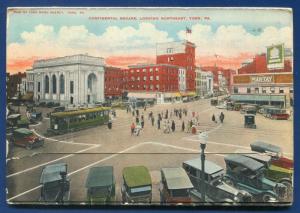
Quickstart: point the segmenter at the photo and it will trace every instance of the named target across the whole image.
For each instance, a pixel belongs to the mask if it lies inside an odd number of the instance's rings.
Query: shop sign
[[[280,69],[284,68],[284,44],[280,44],[278,45],[273,45],[269,47],[267,47],[267,65],[268,69]]]
[[[251,83],[270,83],[274,82],[274,77],[271,75],[267,76],[251,76]]]

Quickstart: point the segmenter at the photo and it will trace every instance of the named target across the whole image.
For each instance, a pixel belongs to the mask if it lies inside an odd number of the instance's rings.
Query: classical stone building
[[[57,102],[63,105],[71,105],[92,104],[92,103],[104,101],[104,58],[90,56],[86,54],[78,54],[80,55],[75,55],[56,58],[43,60],[39,60],[35,61],[31,70],[30,69],[30,74],[34,73],[34,102]]]

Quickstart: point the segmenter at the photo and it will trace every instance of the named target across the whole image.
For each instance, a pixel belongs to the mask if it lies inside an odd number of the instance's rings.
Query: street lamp
[[[205,150],[208,137],[208,135],[206,131],[202,132],[198,135],[198,136],[200,143],[201,155],[200,153],[201,165],[201,198],[202,202],[205,202],[206,193],[205,184]]]

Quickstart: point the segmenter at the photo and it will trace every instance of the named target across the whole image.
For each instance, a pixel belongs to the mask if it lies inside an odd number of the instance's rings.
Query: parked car
[[[260,152],[261,153],[265,153],[271,156],[272,158],[271,164],[275,166],[282,167],[284,168],[293,170],[294,166],[294,162],[293,160],[283,156],[282,149],[278,146],[268,143],[261,141],[256,141],[250,144],[250,146],[252,151]]]
[[[54,102],[47,102],[46,105],[46,107],[51,108],[55,106]]]
[[[230,185],[229,185],[223,181],[223,177],[225,173],[224,169],[218,165],[210,161],[206,160],[205,163],[205,182],[206,202],[212,202],[223,203],[230,202],[228,203],[251,202],[253,197],[247,191],[237,189]],[[183,167],[187,173],[195,189],[192,192],[194,195],[201,198],[201,190],[202,174],[201,159],[199,158],[190,160],[183,162]]]
[[[87,189],[87,197],[89,204],[93,205],[94,204],[101,204],[110,203],[115,201],[115,180],[113,172],[113,167],[111,166],[103,166],[101,167],[92,167],[89,171],[86,181],[85,186]]]
[[[144,166],[133,166],[131,167],[125,167],[123,170],[123,183],[121,188],[122,200],[123,203],[151,203],[152,199],[152,183],[150,174],[148,169]]]
[[[265,170],[264,174],[266,178],[272,180],[272,181],[281,183],[287,186],[287,197],[288,199],[292,197],[293,187],[292,178],[293,180],[293,170],[280,167],[274,165],[273,166],[271,161],[272,157],[268,155],[261,153],[254,152],[249,154],[249,150],[236,150],[236,153],[240,153],[240,154],[253,159],[265,165],[266,170]]]
[[[40,179],[40,184],[42,185],[41,190],[40,201],[45,202],[48,204],[57,203],[63,203],[69,200],[70,196],[70,180],[67,176],[67,164],[65,163],[58,163],[56,164],[48,165],[43,168]]]
[[[42,112],[41,112],[34,111],[30,113],[30,122],[33,123],[40,121],[42,121],[43,117],[42,116]]]
[[[268,202],[285,201],[287,194],[287,188],[284,184],[275,182],[268,179],[264,176],[265,166],[261,163],[248,157],[238,154],[230,154],[225,157],[226,169],[226,174],[224,177],[225,182],[239,189],[244,190],[250,193],[257,202]]]
[[[244,117],[244,127],[247,128],[252,128],[256,129],[257,125],[256,127],[255,120],[255,115],[251,114],[245,114]]]
[[[282,108],[266,105],[268,106],[262,106],[259,112],[266,117],[272,119],[281,120],[285,120],[289,119],[289,115],[290,116],[286,111],[285,109],[280,109]]]
[[[256,115],[257,109],[257,107],[253,105],[242,105],[240,111],[241,114],[252,114]]]
[[[19,128],[14,130],[13,129],[13,133],[11,139],[12,144],[24,147],[29,150],[36,147],[43,146],[45,140],[39,137],[30,130],[25,128]]]
[[[177,167],[179,168],[162,168],[161,171],[160,197],[161,203],[178,204],[188,204],[192,202],[191,197],[191,193],[190,193],[193,188],[193,185],[190,180],[187,174],[183,168]]]

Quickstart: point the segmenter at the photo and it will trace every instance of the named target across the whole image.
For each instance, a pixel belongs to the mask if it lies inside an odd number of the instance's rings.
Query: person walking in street
[[[186,122],[182,121],[182,132],[186,131],[185,130],[185,123]]]
[[[142,115],[141,120],[141,127],[143,130],[144,126],[144,117]]]
[[[157,123],[158,130],[160,130],[160,118],[159,120],[158,118]]]
[[[224,112],[221,112],[220,116],[220,120],[222,124],[223,123],[224,117],[225,117],[223,113]]]
[[[131,127],[131,136],[134,134],[135,126],[134,122],[132,122]]]
[[[173,119],[172,122],[171,126],[172,132],[174,132],[176,127],[175,122]]]
[[[216,119],[214,114],[213,113],[212,120],[213,122],[217,123]]]
[[[154,126],[154,124],[155,120],[153,116],[152,115],[151,120],[152,126]]]
[[[139,123],[139,118],[140,117],[136,116],[136,123]]]

